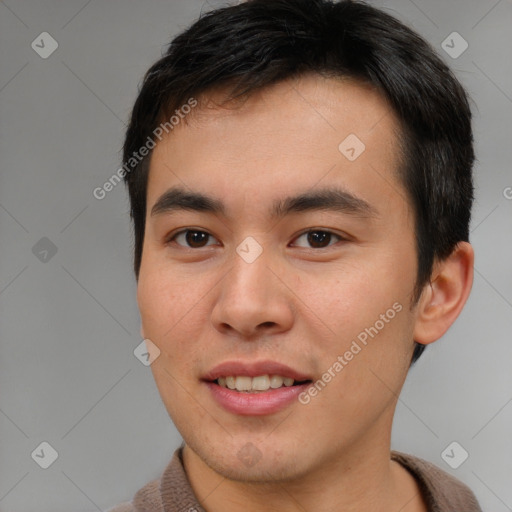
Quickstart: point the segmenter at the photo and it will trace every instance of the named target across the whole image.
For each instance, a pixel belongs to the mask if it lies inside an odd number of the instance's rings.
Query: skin
[[[441,337],[461,311],[471,288],[473,255],[470,245],[462,242],[444,262],[436,262],[432,278],[416,305],[411,304],[417,269],[413,214],[405,191],[396,174],[400,161],[397,139],[399,125],[390,107],[376,91],[355,82],[309,75],[286,81],[252,95],[245,103],[228,109],[218,108],[222,90],[201,98],[202,103],[153,150],[149,174],[146,228],[137,296],[142,322],[141,333],[162,351],[151,368],[166,409],[185,441],[184,464],[195,493],[209,512],[278,510],[411,512],[427,510],[415,481],[403,467],[389,459],[393,413],[413,355],[413,338],[427,344]],[[404,307],[307,405],[295,402],[279,412],[263,416],[236,415],[218,406],[200,377],[223,360],[276,360],[319,379],[365,328],[372,326],[396,302]],[[309,211],[290,214],[278,220],[269,218],[269,210],[276,200],[334,185],[369,203],[375,214],[365,215],[336,211]],[[176,186],[211,196],[225,203],[225,215],[183,210],[151,216],[151,208],[165,191]],[[353,132],[367,147],[355,161],[349,161],[338,149],[339,144]],[[248,263],[236,253],[236,247],[250,235],[264,250],[254,262]],[[172,238],[174,234],[188,228],[210,234],[205,246],[189,247],[184,235]],[[250,442],[259,455],[259,461],[250,467],[237,455]],[[307,230],[334,233],[323,246],[308,244]]]

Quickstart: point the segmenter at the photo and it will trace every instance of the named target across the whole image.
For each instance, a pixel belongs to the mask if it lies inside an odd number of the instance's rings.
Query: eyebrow
[[[367,218],[377,216],[378,212],[374,207],[364,200],[343,189],[330,187],[314,191],[309,191],[301,194],[276,201],[270,211],[270,218],[281,218],[289,214],[308,211],[334,211]],[[162,194],[151,208],[151,216],[160,215],[180,210],[186,210],[225,215],[227,210],[221,200],[198,192],[191,192],[179,187],[173,187]]]

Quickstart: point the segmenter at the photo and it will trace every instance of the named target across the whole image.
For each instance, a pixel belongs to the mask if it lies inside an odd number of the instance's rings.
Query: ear
[[[472,287],[473,279],[474,252],[472,246],[466,242],[460,242],[446,259],[435,263],[431,280],[424,288],[417,307],[414,335],[414,340],[421,344],[429,344],[441,338],[458,316],[466,302]]]

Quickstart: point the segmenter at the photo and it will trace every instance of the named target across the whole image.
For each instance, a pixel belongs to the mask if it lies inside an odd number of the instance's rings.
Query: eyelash
[[[180,247],[193,250],[196,249],[202,249],[209,246],[209,245],[197,248],[181,245],[176,243],[175,240],[179,235],[189,232],[204,233],[210,237],[215,238],[215,237],[206,231],[198,229],[193,229],[189,228],[177,232],[171,235],[165,239],[165,245],[169,245],[174,243]],[[332,236],[337,238],[338,242],[343,241],[347,241],[347,238],[332,231],[325,229],[316,228],[312,229],[309,229],[301,233],[293,239],[296,240],[307,234],[312,233],[324,233]],[[326,249],[336,244],[330,244],[325,247],[318,248],[310,247],[307,248],[314,250]]]

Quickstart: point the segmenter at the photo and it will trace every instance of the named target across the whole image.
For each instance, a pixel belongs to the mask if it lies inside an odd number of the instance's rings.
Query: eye
[[[208,233],[204,231],[192,229],[186,229],[188,230],[183,230],[177,233],[168,239],[166,243],[176,242],[180,246],[191,248],[201,248],[210,245],[214,245],[214,243],[209,243],[210,239],[216,240],[213,236]]]
[[[333,233],[329,231],[321,230],[311,230],[304,233],[295,239],[295,244],[293,245],[298,245],[299,247],[316,248],[324,248],[332,245],[333,239],[338,239],[334,241],[340,241],[344,240],[341,236]],[[302,240],[302,243],[298,243],[298,242]]]

